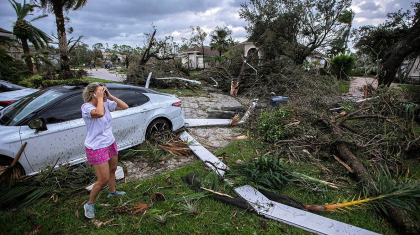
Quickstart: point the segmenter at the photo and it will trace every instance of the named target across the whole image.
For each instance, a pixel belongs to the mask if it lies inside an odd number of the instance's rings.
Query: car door
[[[81,116],[81,107],[83,100],[81,94],[77,94],[60,101],[37,116],[39,118],[43,118],[46,122],[48,130],[38,132],[26,126],[22,126],[20,131],[22,142],[28,142],[24,152],[33,170],[37,172],[48,166],[52,166],[55,164],[64,164],[68,163],[73,164],[79,163],[85,160],[85,150],[84,143],[86,132],[85,124]]]
[[[134,89],[109,89],[111,94],[127,103],[130,108],[126,110],[112,112],[113,133],[119,150],[128,148],[135,145],[142,143],[144,141],[145,133],[147,127],[146,125],[152,116],[153,114],[154,107],[146,96],[142,94]]]

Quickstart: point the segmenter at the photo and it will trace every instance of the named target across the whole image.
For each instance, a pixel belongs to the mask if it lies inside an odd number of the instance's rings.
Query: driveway
[[[363,98],[364,96],[363,86],[368,85],[372,85],[375,90],[378,86],[378,82],[377,79],[370,77],[353,77],[350,82],[349,95],[353,96],[354,97]],[[396,83],[392,83],[390,87],[393,88],[397,88],[397,84]]]

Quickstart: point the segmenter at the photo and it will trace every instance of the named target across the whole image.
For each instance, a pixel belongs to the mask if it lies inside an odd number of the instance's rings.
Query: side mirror
[[[45,120],[42,118],[36,118],[38,119],[31,120],[28,125],[30,127],[28,128],[35,129],[37,131],[43,131],[48,130],[46,124]]]

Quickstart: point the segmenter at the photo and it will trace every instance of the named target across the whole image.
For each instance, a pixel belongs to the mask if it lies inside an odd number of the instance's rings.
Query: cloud
[[[151,32],[153,24],[157,29],[157,37],[173,36],[175,41],[181,43],[181,38],[188,38],[190,26],[199,26],[209,33],[218,26],[226,26],[232,30],[232,37],[240,41],[245,41],[247,33],[244,28],[248,23],[239,17],[238,12],[241,4],[249,4],[249,0],[171,0],[149,1],[132,1],[114,0],[110,1],[90,0],[84,7],[76,11],[69,11],[68,16],[71,20],[67,26],[72,26],[74,30],[73,34],[67,36],[68,38],[83,35],[83,42],[92,45],[98,42],[112,44],[124,44],[132,46],[142,45],[144,38],[144,33]],[[410,0],[353,0],[352,8],[356,13],[353,27],[357,28],[366,24],[378,24],[385,21],[387,12],[394,12],[401,8],[410,9],[411,5]],[[17,17],[12,6],[5,0],[0,9],[0,27],[12,32],[12,26]],[[48,17],[32,23],[34,25],[49,34],[57,35],[54,14]],[[43,13],[41,12],[34,12],[35,17]]]

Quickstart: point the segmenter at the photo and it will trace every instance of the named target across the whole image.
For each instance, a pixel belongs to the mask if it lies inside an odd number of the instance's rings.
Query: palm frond
[[[327,210],[330,211],[346,209],[359,208],[373,207],[387,214],[389,209],[390,208],[394,207],[403,209],[417,216],[420,216],[420,207],[419,203],[420,193],[420,181],[407,178],[397,179],[393,179],[389,170],[385,168],[380,168],[377,178],[377,185],[372,185],[365,187],[364,193],[365,197],[363,199],[360,194],[343,200],[339,199],[331,204],[327,205],[321,205],[317,206],[311,205],[304,206],[309,210],[314,212]]]

